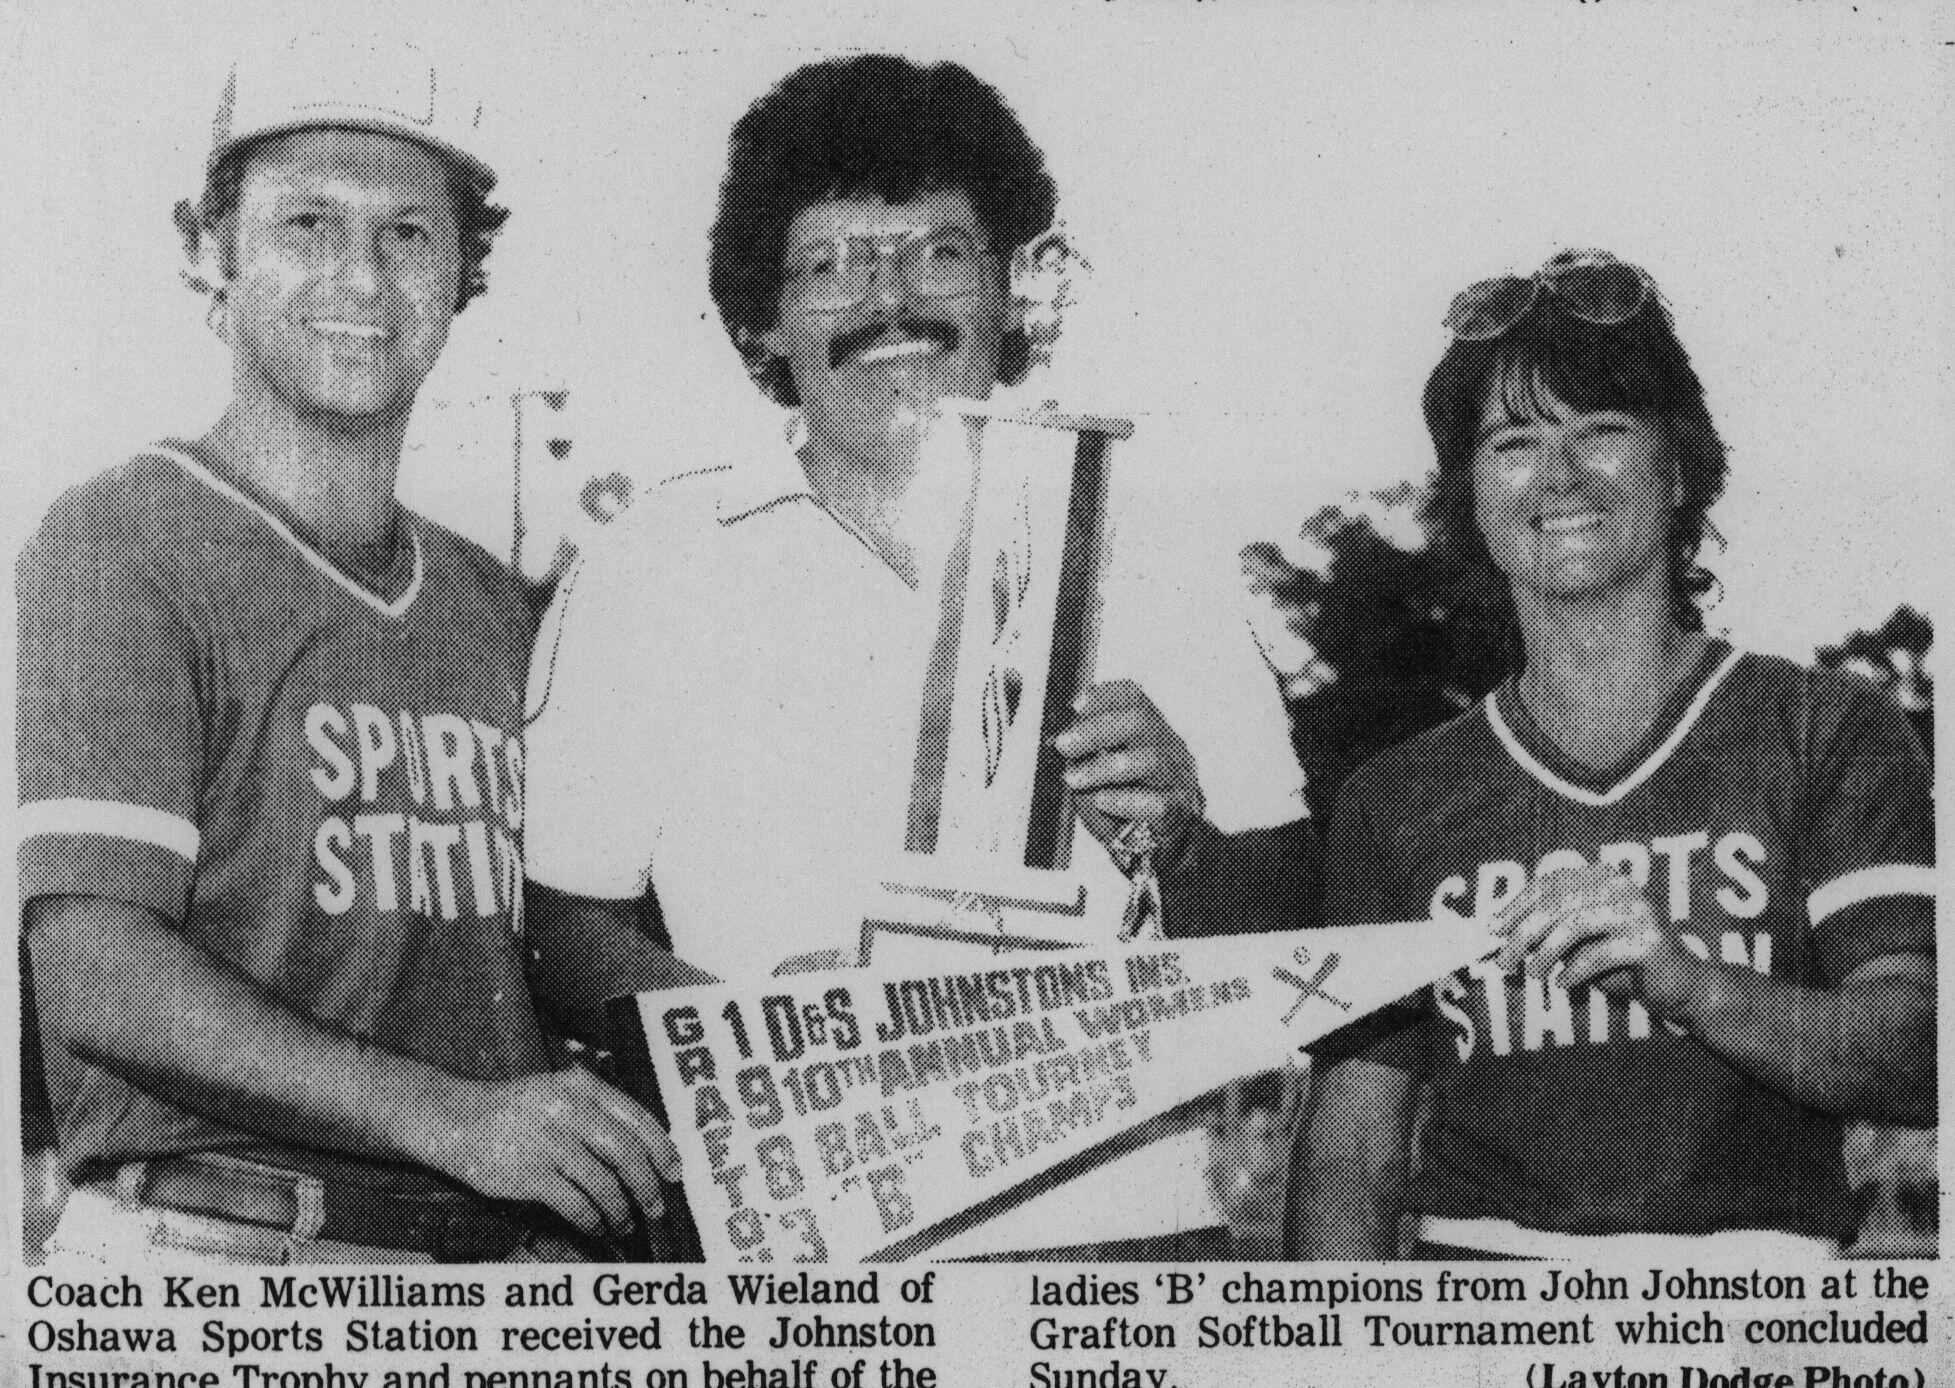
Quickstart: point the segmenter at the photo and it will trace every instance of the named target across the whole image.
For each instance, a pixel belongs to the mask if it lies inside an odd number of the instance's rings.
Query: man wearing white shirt
[[[561,951],[609,938],[603,924],[651,910],[650,925],[686,963],[729,981],[856,962],[864,882],[903,840],[917,749],[917,698],[938,625],[929,582],[944,553],[918,451],[940,399],[982,399],[1027,374],[1031,350],[1008,274],[1012,256],[1051,230],[1056,196],[1040,155],[997,94],[960,67],[872,55],[797,70],[736,124],[713,244],[713,295],[760,388],[797,411],[788,446],[769,456],[708,459],[659,488],[563,581],[532,670],[528,863],[537,936]],[[1196,580],[1138,574],[1148,536],[1124,531],[1115,517],[1100,650],[1101,673],[1131,676],[1092,686],[1056,742],[1082,823],[1109,851],[1081,849],[1072,860],[1091,891],[1126,899],[1129,875],[1158,874],[1159,892],[1127,924],[1170,937],[1315,924],[1317,865],[1280,702],[1240,611]],[[1123,1243],[1116,1256],[1178,1256],[1221,1247],[1203,1180],[1203,1134],[1182,1130],[1040,1196],[938,1251],[951,1253]]]

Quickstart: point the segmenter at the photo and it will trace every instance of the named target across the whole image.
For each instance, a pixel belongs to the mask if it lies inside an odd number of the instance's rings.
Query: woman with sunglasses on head
[[[1458,296],[1446,325],[1455,338],[1427,384],[1423,405],[1439,463],[1427,515],[1436,536],[1505,587],[1517,646],[1514,674],[1470,712],[1368,762],[1340,792],[1329,845],[1330,924],[1486,918],[1501,942],[1498,952],[1333,1040],[1298,1147],[1285,1232],[1290,1256],[1395,1256],[1409,1244],[1420,1257],[1602,1257],[1629,1251],[1703,1255],[1727,1237],[1748,1256],[1832,1249],[1852,1231],[1839,1142],[1845,1117],[1927,1124],[1934,1120],[1933,818],[1926,756],[1899,713],[1871,686],[1735,650],[1707,634],[1696,602],[1713,580],[1695,561],[1727,469],[1699,382],[1647,275],[1600,252],[1561,253],[1534,275],[1486,281]],[[1413,1121],[1429,1091],[1428,1115],[1411,1160]]]

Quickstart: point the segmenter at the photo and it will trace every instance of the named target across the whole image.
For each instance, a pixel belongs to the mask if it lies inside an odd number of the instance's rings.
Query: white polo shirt
[[[864,879],[903,845],[917,734],[917,707],[938,609],[814,501],[796,457],[784,446],[761,460],[679,476],[642,498],[566,576],[540,637],[530,678],[527,875],[549,888],[601,899],[635,898],[654,883],[676,954],[725,980],[765,978],[787,959],[828,949],[856,957]],[[1228,832],[1285,823],[1303,814],[1302,785],[1276,683],[1258,655],[1232,574],[1142,576],[1146,536],[1124,533],[1114,510],[1096,677],[1134,679],[1195,754],[1211,822]],[[944,1253],[1053,1246],[1136,1237],[1220,1222],[1201,1179],[1205,1137],[1186,1132],[1104,1166],[958,1238]],[[1124,899],[1125,879],[1082,827],[1072,860],[1093,889]]]

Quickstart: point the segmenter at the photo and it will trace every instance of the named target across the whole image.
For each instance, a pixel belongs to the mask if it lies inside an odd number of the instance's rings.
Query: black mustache
[[[899,334],[912,338],[933,341],[947,352],[955,352],[962,337],[956,325],[944,322],[904,319],[893,323],[875,322],[842,334],[832,341],[830,349],[830,369],[838,368],[844,360],[893,329]]]

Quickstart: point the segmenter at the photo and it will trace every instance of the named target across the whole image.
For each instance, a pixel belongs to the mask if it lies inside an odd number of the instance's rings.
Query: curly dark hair
[[[440,158],[446,172],[447,190],[455,210],[462,272],[455,311],[461,312],[471,300],[487,291],[485,262],[495,238],[508,219],[510,210],[488,201],[496,181],[492,175],[471,171],[456,160],[431,150]],[[178,213],[180,231],[186,210],[193,216],[201,234],[215,238],[220,248],[221,266],[227,277],[235,273],[235,240],[225,233],[225,223],[236,211],[248,162],[256,151],[295,132],[275,132],[230,148],[208,174],[203,192],[193,209],[181,204]]]
[[[788,226],[806,206],[834,198],[875,197],[895,205],[935,191],[963,190],[995,248],[1007,254],[1053,225],[1057,194],[1040,152],[998,93],[961,66],[944,61],[924,68],[894,55],[872,54],[809,65],[792,73],[751,107],[732,129],[729,161],[710,241],[710,289],[726,329],[760,387],[784,406],[800,403],[785,361],[766,350],[759,338],[777,324]],[[1022,331],[1012,331],[1003,344],[999,372],[1006,385],[1021,380],[1030,367],[1030,345]]]
[[[1671,519],[1670,582],[1674,620],[1687,632],[1705,628],[1698,600],[1715,586],[1715,576],[1695,562],[1707,534],[1717,535],[1706,514],[1723,493],[1728,473],[1726,451],[1708,413],[1703,387],[1677,337],[1668,309],[1652,288],[1641,310],[1620,325],[1595,325],[1561,310],[1556,294],[1542,293],[1527,314],[1501,337],[1486,341],[1454,340],[1428,380],[1423,395],[1424,416],[1437,454],[1437,469],[1423,515],[1433,539],[1465,561],[1494,568],[1474,515],[1473,460],[1483,404],[1493,383],[1499,382],[1504,406],[1522,418],[1539,411],[1542,390],[1577,411],[1617,410],[1654,422],[1660,430],[1677,465],[1682,494]]]

